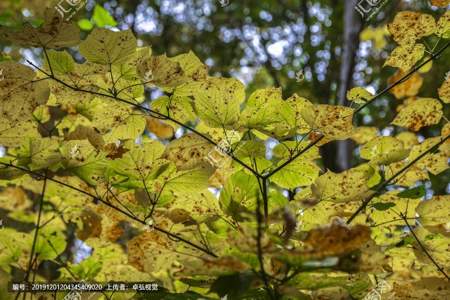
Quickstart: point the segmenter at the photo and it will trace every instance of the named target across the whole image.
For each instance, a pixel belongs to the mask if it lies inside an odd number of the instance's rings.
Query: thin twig
[[[121,209],[106,201],[88,192],[55,179],[39,173],[29,170],[25,168],[6,163],[0,162],[0,164],[5,166],[14,168],[35,176],[41,178],[46,179],[71,189],[79,192],[85,195],[90,197],[96,201],[100,202],[109,207],[119,212],[133,220],[141,224],[146,225],[145,221],[139,219],[126,211]],[[218,257],[215,253],[196,244],[191,242],[185,238],[176,234],[170,232],[157,226],[154,226],[153,229],[160,232],[165,234],[170,237],[179,241],[187,244],[194,248],[203,252],[213,257]]]
[[[159,117],[172,122],[192,132],[201,137],[216,147],[218,145],[210,138],[192,127],[185,124],[169,116],[163,114],[159,112],[143,106],[136,103],[131,102],[125,99],[121,98],[116,95],[106,94],[80,88],[73,86],[46,72],[37,66],[33,63],[31,61],[27,60],[28,63],[41,72],[50,78],[61,84],[74,91],[87,93],[98,96],[114,99],[118,101],[132,106],[135,108],[150,114],[153,114]],[[227,153],[227,155],[239,164],[248,170],[256,176],[261,178],[261,175],[259,174],[249,166],[231,153]]]
[[[423,67],[431,61],[438,57],[439,56],[450,46],[450,42],[447,43],[447,44],[429,58],[420,64],[416,66],[398,81],[388,86],[383,90],[376,95],[370,100],[366,102],[366,103],[355,110],[355,114],[359,112],[372,103],[377,99],[391,90],[391,89],[405,81],[412,75]]]
[[[415,239],[420,247],[427,256],[436,267],[446,278],[446,279],[450,281],[450,279],[449,277],[444,270],[435,260],[427,250],[415,233],[413,229],[409,223],[406,217],[403,213],[399,213],[399,215],[403,220],[412,234]]]
[[[349,219],[348,218],[347,224],[350,224],[356,217],[360,213],[364,210],[373,198],[380,194],[381,191],[392,182],[399,176],[406,171],[424,157],[431,152],[439,148],[450,136],[450,133],[438,143],[433,146],[421,154],[409,163],[390,178],[385,180],[382,184],[380,184],[373,194],[367,198]]]

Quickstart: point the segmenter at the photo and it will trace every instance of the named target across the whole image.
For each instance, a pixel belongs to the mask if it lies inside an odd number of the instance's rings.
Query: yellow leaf
[[[424,74],[429,72],[432,69],[433,65],[433,60],[430,60],[428,63],[421,67],[418,71],[420,74]],[[425,56],[424,61],[429,60],[430,58],[430,56]]]
[[[366,40],[372,40],[374,43],[375,49],[382,49],[386,46],[387,42],[385,37],[389,35],[389,33],[386,26],[381,26],[375,28],[369,27],[363,30],[360,35],[361,40],[365,41]]]
[[[434,233],[440,233],[448,236],[450,228],[450,211],[449,207],[450,203],[450,195],[444,195],[442,196],[435,196],[431,199],[426,201],[421,202],[416,209],[416,211],[419,215],[420,219],[420,223],[424,226],[430,231]]]
[[[173,137],[174,133],[174,129],[170,126],[156,118],[152,117],[148,116],[150,117],[146,117],[146,129],[155,134],[158,138],[163,139],[169,139]]]
[[[305,240],[303,240],[304,246],[302,252],[306,255],[310,254],[311,256],[316,258],[330,256],[338,256],[358,249],[370,239],[370,230],[368,227],[361,225],[356,225],[351,227],[335,222],[330,225],[325,227],[310,230]]]
[[[352,101],[359,104],[363,104],[369,101],[373,98],[373,96],[370,92],[365,89],[361,87],[356,87],[347,92],[347,99],[350,101]]]
[[[434,18],[430,15],[417,12],[407,11],[398,12],[392,23],[388,24],[388,29],[391,34],[396,42],[401,45],[410,45],[414,44],[416,40],[420,39],[423,37],[433,34],[436,30],[436,23]]]
[[[448,168],[448,160],[449,144],[443,144],[436,153],[430,153],[426,155],[420,160],[416,163],[416,167],[426,170],[435,175],[439,174],[444,171]],[[441,141],[441,137],[436,137],[427,139],[420,144],[413,147],[406,161],[412,161]]]
[[[297,131],[299,134],[304,134],[310,131],[310,127],[306,121],[303,117],[303,111],[312,110],[314,106],[313,105],[309,100],[303,97],[298,96],[297,94],[293,94],[291,97],[286,100],[286,104],[287,103],[291,106],[295,113],[295,115]]]
[[[351,137],[352,140],[361,145],[366,143],[375,138],[378,136],[378,129],[375,127],[366,127],[363,126],[359,127],[355,127],[353,131]]]
[[[450,37],[450,11],[446,11],[441,17],[438,21],[437,26],[436,35],[445,39],[449,39]],[[449,2],[447,0],[447,6]]]
[[[425,46],[422,44],[416,44],[412,46],[410,45],[405,45],[399,46],[393,50],[391,54],[385,62],[384,66],[390,66],[400,68],[404,72],[406,72],[412,68],[423,56],[425,52]]]
[[[219,78],[211,77],[203,81],[195,82],[189,82],[177,88],[175,94],[179,96],[193,96],[195,108],[200,118],[209,126],[213,127],[232,126],[237,124],[240,113],[240,107],[245,98],[245,89],[243,84],[239,80],[232,78]]]
[[[213,150],[213,145],[199,136],[194,134],[187,134],[182,137],[171,142],[165,149],[164,158],[173,161],[179,169],[190,169],[194,167],[207,161],[208,155],[215,150]]]
[[[355,168],[350,169],[340,173],[336,173],[329,171],[319,177],[315,182],[312,188],[313,194],[317,200],[339,202],[356,201],[362,199],[369,193],[369,179],[376,173],[373,167],[367,164],[363,164]]]
[[[407,80],[396,86],[391,89],[390,91],[397,99],[401,99],[405,97],[409,97],[417,95],[423,83],[423,79],[420,74],[416,73],[410,76]],[[402,70],[398,70],[393,76],[388,79],[388,83],[391,85],[398,81],[406,74],[400,71]]]
[[[87,39],[82,42],[79,47],[80,53],[90,62],[101,64],[120,64],[125,62],[131,56],[136,53],[136,39],[130,30],[115,32],[105,29],[99,28],[95,28],[89,35]]]
[[[418,138],[417,137],[414,133],[405,131],[398,134],[396,137],[398,140],[402,141],[405,149],[410,149],[414,146],[418,144],[419,144]]]
[[[313,111],[307,110],[301,112],[304,119],[312,128],[320,131],[325,137],[323,143],[333,140],[342,140],[348,138],[353,133],[353,114],[354,110],[351,108],[342,106],[324,105],[316,105]]]
[[[450,0],[431,0],[431,4],[434,6],[441,7],[445,8],[446,7],[450,4]]]
[[[295,113],[292,107],[282,99],[281,88],[267,88],[257,90],[251,94],[241,115],[240,120],[243,126],[248,128],[257,129],[272,136],[278,137],[289,136],[295,133],[296,124]]]
[[[384,136],[382,137],[378,137],[370,141],[361,147],[360,156],[365,159],[369,160],[375,164],[389,164],[404,159],[408,155],[408,151],[404,149],[403,142],[393,137]]]
[[[439,123],[443,115],[443,107],[441,103],[437,100],[432,98],[420,98],[406,106],[402,109],[392,123],[392,124],[406,128],[407,128],[413,131],[417,131],[424,127],[437,124]]]
[[[450,103],[450,76],[449,76],[438,90],[439,96],[439,97],[443,102],[447,104]]]

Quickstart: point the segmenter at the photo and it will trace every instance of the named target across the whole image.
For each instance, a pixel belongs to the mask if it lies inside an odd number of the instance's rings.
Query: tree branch
[[[147,225],[144,221],[127,212],[96,196],[88,192],[58,180],[36,172],[29,170],[25,168],[2,162],[0,162],[0,165],[17,169],[24,172],[34,176],[48,180],[66,187],[79,192],[85,195],[90,197],[96,201],[98,201],[111,208],[121,213],[131,219],[143,225]],[[218,256],[209,250],[202,247],[191,242],[185,238],[176,234],[170,232],[157,226],[152,227],[157,231],[158,231],[167,235],[170,237],[185,243],[196,249],[201,251],[213,257],[217,258]]]
[[[399,213],[400,217],[402,218],[405,223],[420,247],[430,260],[436,267],[446,278],[446,279],[450,281],[450,279],[443,268],[439,266],[439,265],[427,250],[415,233],[413,229],[409,223],[406,217],[403,213]]]
[[[161,113],[140,105],[119,97],[115,95],[106,94],[80,88],[73,86],[46,72],[31,62],[32,61],[27,60],[28,63],[41,72],[50,78],[61,84],[74,91],[81,92],[117,100],[118,101],[130,105],[139,110],[144,111],[147,113],[156,115],[161,118],[173,122],[182,127],[192,132],[201,137],[216,147],[218,145],[210,138],[204,134],[189,126],[169,116],[167,116]],[[227,155],[239,164],[248,170],[256,176],[261,178],[261,175],[259,174],[249,166],[242,161],[231,153],[227,153]]]
[[[425,156],[431,152],[435,150],[447,140],[450,136],[450,135],[448,135],[444,138],[438,143],[421,154],[408,164],[391,177],[383,182],[381,185],[379,185],[374,194],[373,194],[365,200],[363,202],[361,205],[349,219],[348,218],[347,224],[350,224],[367,206],[373,198],[380,194],[382,190],[399,176],[404,172],[406,171]]]

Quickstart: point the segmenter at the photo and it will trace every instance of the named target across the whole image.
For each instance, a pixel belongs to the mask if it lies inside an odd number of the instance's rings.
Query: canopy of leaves
[[[97,27],[81,39],[77,25],[49,12],[42,25],[0,29],[1,39],[13,45],[41,50],[40,63],[18,59],[0,62],[0,144],[4,150],[0,158],[0,276],[10,281],[54,282],[59,281],[150,281],[159,283],[163,299],[217,298],[232,295],[233,299],[253,299],[259,296],[269,299],[362,299],[374,290],[397,300],[411,296],[402,287],[418,283],[417,294],[438,300],[449,293],[442,280],[448,280],[449,264],[448,196],[429,188],[433,178],[448,171],[449,130],[445,113],[448,109],[448,78],[434,95],[417,96],[424,80],[414,69],[423,59],[427,38],[437,38],[436,47],[448,37],[448,12],[437,21],[429,14],[406,11],[397,14],[387,28],[397,45],[384,64],[397,69],[389,89],[400,103],[397,114],[389,121],[401,134],[392,137],[375,127],[359,126],[356,116],[379,99],[363,87],[357,87],[347,92],[351,105],[323,104],[295,94],[285,97],[280,87],[248,89],[239,79],[215,74],[192,51],[176,56],[158,55],[134,35],[133,30],[113,30]],[[358,158],[352,168],[336,173],[324,167],[320,148],[340,140],[356,140]],[[115,21],[98,7],[92,19],[96,26],[115,26]],[[106,293],[99,297],[118,299],[139,299],[140,295],[132,292],[118,295]],[[71,243],[80,243],[92,252],[79,260]],[[424,139],[420,131],[437,127],[435,136]],[[59,271],[52,275],[44,271],[50,264]],[[380,292],[379,281],[386,282],[388,288]]]

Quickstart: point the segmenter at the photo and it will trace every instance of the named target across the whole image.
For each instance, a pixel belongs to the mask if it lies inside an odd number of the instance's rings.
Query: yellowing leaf
[[[372,40],[376,49],[382,49],[386,46],[387,42],[385,37],[389,35],[389,33],[386,26],[382,26],[375,28],[369,27],[363,30],[360,35],[361,40],[365,41],[366,40]]]
[[[345,139],[349,137],[353,130],[353,125],[352,123],[354,110],[348,107],[328,105],[315,105],[313,112],[306,111],[301,113],[308,124],[313,128],[320,131],[325,137],[325,141]]]
[[[73,71],[75,67],[75,63],[71,55],[65,51],[61,51],[49,50],[48,54],[50,65],[49,67],[47,62],[46,62],[48,70],[50,70],[51,65],[51,71],[52,69],[55,74],[63,74],[68,73]]]
[[[23,141],[23,137],[34,137],[38,135],[36,129],[37,125],[33,118],[33,111],[40,105],[44,105],[48,97],[48,87],[46,81],[33,82],[36,76],[33,70],[23,65],[13,62],[0,62],[0,68],[2,71],[2,76],[3,80],[0,81],[0,144],[7,146],[12,146]]]
[[[370,239],[370,228],[361,225],[357,225],[352,227],[346,227],[348,226],[336,222],[326,227],[314,229],[308,232],[307,238],[303,241],[304,245],[304,254],[309,254],[314,258],[330,256],[338,256],[358,249]]]
[[[111,129],[111,132],[104,136],[105,142],[108,143],[113,143],[119,140],[125,140],[130,139],[134,140],[140,136],[144,131],[146,124],[146,120],[144,116],[138,115],[131,115],[121,121],[121,122]]]
[[[450,195],[444,195],[442,196],[435,196],[431,199],[426,201],[421,202],[416,209],[416,211],[419,215],[421,224],[430,231],[434,233],[440,233],[448,236],[450,225],[450,210],[448,206],[450,205]]]
[[[241,124],[247,128],[256,129],[260,130],[268,134],[276,136],[282,136],[290,134],[295,125],[294,111],[282,98],[281,89],[277,88],[268,88],[255,91],[250,96],[242,113],[240,118]]]
[[[365,89],[361,87],[356,87],[347,92],[347,99],[350,101],[352,101],[359,104],[363,104],[367,102],[373,98],[373,96],[370,92]]]
[[[30,23],[26,23],[20,30],[13,30],[9,28],[0,28],[0,36],[2,40],[9,41],[19,46],[28,47],[45,47],[48,49],[54,49],[70,47],[77,45],[80,41],[80,30],[75,24],[61,21],[61,17],[56,13],[56,9],[52,9],[51,12],[55,15],[48,16],[44,19],[46,20],[44,24],[37,28],[33,27]]]
[[[420,202],[420,199],[402,198],[398,197],[399,191],[391,191],[373,199],[370,204],[371,208],[367,212],[368,216],[374,225],[386,223],[386,226],[399,226],[404,225],[404,221],[400,219],[398,214],[401,213],[407,216],[408,219],[415,219],[415,210],[417,206]],[[389,209],[381,210],[377,209],[377,205],[386,204],[384,203],[394,204],[394,206],[387,208]],[[411,220],[412,224],[415,221]]]
[[[131,31],[123,31],[115,32],[100,28],[95,28],[90,34],[87,39],[80,44],[79,51],[88,61],[100,64],[119,64],[125,62],[131,55],[135,54],[136,46],[136,40]]]
[[[130,151],[124,154],[122,158],[113,160],[110,164],[111,169],[116,173],[129,179],[129,183],[133,185],[136,183],[139,187],[143,185],[143,180],[148,180],[156,178],[161,175],[169,168],[167,163],[168,162],[160,159],[164,151],[164,146],[160,143],[156,141],[152,141],[148,142],[145,142],[141,145],[127,145]]]
[[[171,97],[163,96],[158,98],[151,102],[151,108],[156,111],[164,115],[169,116],[178,121],[184,124],[194,121],[197,117],[192,106],[191,100],[187,97],[182,97],[174,95]],[[170,121],[165,122],[170,125],[175,129],[179,128],[180,125]]]
[[[367,164],[365,164],[358,167],[350,169],[338,174],[328,171],[317,179],[312,187],[313,193],[316,199],[324,201],[343,202],[360,200],[366,196],[369,191],[368,181],[374,175],[375,171],[374,168]]]
[[[405,45],[399,46],[395,48],[383,66],[390,66],[400,68],[404,72],[406,72],[412,68],[423,56],[425,52],[425,46],[422,44],[416,44],[412,46],[410,45]]]
[[[178,139],[173,141],[169,144],[165,150],[164,154],[164,158],[174,162],[178,169],[190,169],[200,164],[204,164],[209,155],[213,150],[213,145],[204,139],[194,134],[188,134]]]
[[[423,79],[420,74],[416,73],[410,76],[407,80],[396,86],[391,89],[390,91],[397,99],[401,99],[405,97],[409,97],[417,95],[423,83]],[[390,85],[395,83],[406,75],[400,70],[387,80]]]
[[[152,117],[146,117],[146,128],[151,132],[155,134],[158,138],[165,139],[169,139],[173,137],[174,133],[174,129],[170,126],[156,118]]]
[[[204,81],[187,83],[177,88],[174,94],[181,96],[192,96],[194,100],[195,109],[202,120],[209,126],[214,127],[231,126],[236,125],[239,118],[241,104],[245,98],[245,92],[244,85],[238,80],[231,78],[213,78],[211,77]]]
[[[419,143],[417,136],[414,133],[405,131],[400,133],[396,136],[396,139],[402,141],[405,149],[411,149],[411,148]]]
[[[192,220],[192,219],[200,223],[204,222],[209,219],[218,217],[222,214],[219,205],[219,203],[215,197],[209,190],[200,190],[205,184],[205,178],[199,178],[198,182],[190,181],[190,186],[198,188],[198,190],[196,191],[187,192],[184,188],[184,186],[179,186],[179,182],[174,182],[173,187],[177,188],[179,192],[177,196],[177,192],[174,198],[167,207],[168,211],[166,215],[173,223],[181,223]]]
[[[408,151],[404,149],[403,142],[393,137],[378,137],[374,139],[363,145],[360,152],[361,158],[369,160],[373,163],[378,164],[388,164],[404,159],[408,155]]]
[[[433,34],[436,30],[436,23],[434,19],[431,15],[419,13],[420,12],[405,11],[397,13],[392,23],[388,24],[388,29],[391,34],[396,42],[401,45],[412,45],[417,40],[423,37]]]
[[[377,137],[378,135],[378,129],[375,127],[365,127],[363,126],[359,127],[355,127],[350,138],[359,144],[364,144]]]
[[[447,78],[439,89],[438,91],[439,95],[439,97],[443,102],[447,104],[450,103],[450,77],[448,78]]]
[[[158,56],[152,56],[147,59],[142,61],[138,66],[139,73],[144,83],[150,82],[155,85],[164,88],[174,88],[186,82],[188,79],[185,75],[183,70],[181,66],[178,62],[172,60],[165,55]]]
[[[417,131],[424,127],[432,125],[439,123],[443,115],[442,104],[438,100],[430,98],[420,98],[403,108],[392,123],[392,124],[403,127],[407,128],[413,131]]]
[[[426,170],[435,175],[439,174],[447,169],[448,169],[448,154],[449,144],[443,144],[440,148],[436,153],[430,153],[426,155],[420,160],[417,162],[415,166],[422,169],[422,170]],[[420,144],[413,147],[406,161],[412,161],[431,148],[437,144],[441,141],[441,137],[436,137],[427,139]]]
[[[431,4],[434,6],[440,7],[444,7],[444,8],[450,4],[450,1],[448,0],[431,0]]]
[[[48,138],[31,138],[23,143],[20,148],[16,150],[16,154],[18,159],[21,164],[28,165],[31,170],[37,170],[47,168],[52,166],[55,167],[57,163],[59,163],[62,157],[58,150],[59,150],[59,144],[56,139]]]
[[[449,39],[450,37],[450,11],[447,10],[440,18],[438,21],[437,26],[436,35],[445,39]],[[447,0],[447,5],[449,5],[449,3]]]
[[[311,128],[310,127],[303,117],[303,112],[307,113],[306,112],[311,110],[313,109],[313,105],[308,99],[301,97],[294,93],[291,97],[286,100],[286,103],[290,105],[294,111],[295,115],[296,125],[297,129],[297,133],[302,134],[308,133],[309,132]]]
[[[206,65],[202,63],[196,55],[191,51],[190,52],[176,56],[170,59],[180,64],[181,67],[184,72],[185,76],[186,76],[195,81],[201,80],[205,80],[208,75],[208,69]]]
[[[295,160],[275,174],[271,177],[272,181],[281,187],[291,189],[301,186],[307,186],[313,183],[319,175],[320,168],[313,163],[304,160],[299,158]],[[281,165],[281,162],[278,164]]]
[[[418,71],[420,74],[423,74],[427,73],[432,69],[433,65],[433,60],[430,60],[430,61],[420,68]],[[425,56],[424,61],[429,60],[430,58],[430,56]]]
[[[450,261],[450,253],[449,248],[450,242],[450,238],[438,233],[434,234],[430,232],[423,227],[418,227],[414,229],[414,230],[418,238],[429,254],[433,257],[435,261],[447,271],[450,269],[448,265],[448,261]],[[415,247],[414,251],[417,257],[421,262],[434,266],[434,265],[426,254],[421,247]]]

